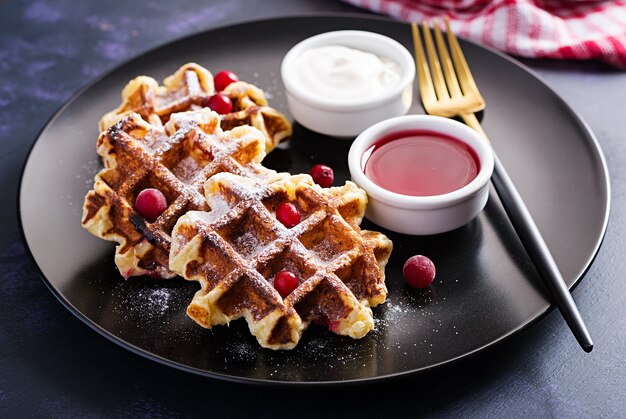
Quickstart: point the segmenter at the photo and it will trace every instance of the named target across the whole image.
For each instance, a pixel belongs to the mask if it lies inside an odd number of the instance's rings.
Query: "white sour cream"
[[[300,54],[297,60],[294,77],[301,84],[301,88],[308,91],[312,95],[328,100],[332,100],[342,103],[372,99],[380,95],[400,81],[400,67],[396,62],[369,52],[337,45],[328,45],[309,49]]]

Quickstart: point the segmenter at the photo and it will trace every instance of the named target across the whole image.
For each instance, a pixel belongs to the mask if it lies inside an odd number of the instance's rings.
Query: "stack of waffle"
[[[307,175],[292,175],[267,169],[260,164],[268,149],[272,149],[292,129],[283,115],[261,103],[262,92],[253,86],[237,97],[242,81],[228,86],[239,106],[230,119],[201,106],[197,98],[212,91],[212,76],[198,65],[189,64],[165,80],[163,89],[142,76],[134,80],[124,89],[122,106],[102,118],[97,148],[105,167],[96,175],[93,188],[85,199],[82,225],[97,237],[117,242],[115,262],[124,277],[139,275],[168,278],[178,274],[189,280],[200,281],[201,287],[186,311],[201,326],[209,328],[242,317],[246,318],[252,333],[263,347],[288,350],[296,345],[303,331],[311,322],[322,323],[335,333],[360,338],[373,328],[372,307],[385,301],[384,268],[391,251],[392,244],[384,235],[359,229],[367,199],[364,192],[349,181],[343,187],[321,188]],[[145,219],[133,208],[139,191],[155,187],[165,195],[168,206],[153,223]],[[300,278],[298,288],[283,299],[272,285],[275,274],[285,268]],[[283,201],[294,204],[302,216],[302,221],[290,230],[276,220],[275,210]],[[256,107],[268,111],[260,114],[264,129],[245,123],[231,124],[237,114]]]

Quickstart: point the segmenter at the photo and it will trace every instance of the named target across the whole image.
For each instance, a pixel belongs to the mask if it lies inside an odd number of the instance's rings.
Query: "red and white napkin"
[[[626,0],[605,1],[593,0],[342,0],[350,4],[406,21],[421,22],[428,19],[449,17],[452,30],[459,36],[523,57],[541,57],[584,60],[593,59],[601,60],[622,68],[626,68]]]

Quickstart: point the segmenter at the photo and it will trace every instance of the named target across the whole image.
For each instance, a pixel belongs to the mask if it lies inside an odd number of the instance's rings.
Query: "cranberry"
[[[231,112],[233,107],[231,99],[227,96],[222,94],[215,94],[208,98],[206,102],[206,106],[207,106],[211,109],[219,114],[226,114]]]
[[[277,207],[276,212],[276,217],[284,226],[288,228],[292,228],[300,222],[301,218],[300,214],[297,208],[291,203],[282,203]]]
[[[315,164],[311,169],[309,173],[312,177],[315,183],[316,183],[322,187],[326,188],[331,186],[333,182],[334,178],[334,173],[332,168],[328,166],[321,164]]]
[[[414,288],[425,288],[432,284],[436,274],[435,264],[428,257],[421,255],[417,255],[409,258],[405,263],[403,267],[403,274],[407,283]]]
[[[167,201],[162,192],[157,189],[149,188],[141,191],[137,196],[135,203],[135,208],[139,214],[149,222],[154,222],[163,212],[167,207]]]
[[[214,80],[215,89],[218,91],[222,91],[230,84],[239,80],[237,75],[230,71],[221,71],[215,75]]]
[[[292,272],[288,270],[282,270],[275,276],[274,283],[274,288],[278,291],[282,298],[286,298],[290,293],[296,289],[299,284],[297,276]]]

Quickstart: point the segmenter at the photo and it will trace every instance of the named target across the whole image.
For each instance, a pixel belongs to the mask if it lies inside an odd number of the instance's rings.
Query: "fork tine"
[[[412,30],[414,46],[416,57],[416,64],[418,75],[418,79],[421,97],[425,107],[430,103],[434,103],[436,100],[436,95],[433,86],[433,84],[427,62],[425,56],[419,31],[415,22],[412,22],[411,26]]]
[[[422,24],[422,30],[431,70],[433,83],[434,83],[435,90],[439,99],[448,98],[448,92],[446,87],[437,53],[435,49],[431,34],[430,28],[425,20]]]
[[[483,100],[466,61],[456,37],[453,33],[450,27],[448,18],[446,16],[445,20],[448,42],[452,55],[452,57],[461,88],[465,94],[472,92],[478,96],[482,102]]]
[[[435,37],[444,75],[447,84],[450,97],[454,98],[462,95],[459,85],[450,57],[448,53],[448,49],[445,44],[438,21],[434,19],[433,24],[435,32]]]

